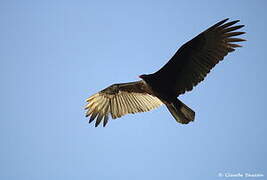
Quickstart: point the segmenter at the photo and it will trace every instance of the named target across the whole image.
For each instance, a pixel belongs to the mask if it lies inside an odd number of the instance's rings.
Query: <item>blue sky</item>
[[[266,11],[267,5],[265,0],[251,1],[206,1],[176,1],[172,0],[160,1],[80,1],[29,1],[1,0],[0,5],[0,78],[1,82],[0,99],[1,117],[0,136],[1,143],[0,154],[0,179],[20,180],[43,179],[88,179],[101,180],[105,179],[128,180],[144,179],[148,180],[177,179],[186,179],[190,180],[201,179],[213,180],[219,178],[217,173],[261,173],[267,176],[266,154],[267,150],[266,135],[266,64],[266,46],[267,36]],[[246,26],[243,30],[247,32],[243,37],[248,40],[242,44],[244,47],[227,56],[208,76],[205,80],[191,92],[179,97],[196,112],[195,122],[185,125],[177,124],[164,106],[150,112],[126,116],[110,122],[106,128],[95,128],[87,123],[83,108],[87,97],[114,83],[135,81],[140,74],[154,72],[167,62],[180,46],[213,24],[228,17],[232,20],[240,19]]]

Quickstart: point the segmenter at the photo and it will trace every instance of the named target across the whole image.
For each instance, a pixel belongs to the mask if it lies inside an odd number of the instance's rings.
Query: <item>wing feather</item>
[[[103,120],[103,127],[108,123],[108,118],[110,114],[113,119],[119,118],[124,115],[132,113],[145,112],[153,109],[158,107],[163,104],[157,97],[153,96],[151,92],[144,81],[138,81],[136,82],[119,84],[115,84],[93,95],[86,100],[89,103],[84,107],[87,111],[85,116],[90,116],[89,123],[93,122],[94,118],[96,120],[95,126],[97,127]]]
[[[120,109],[121,107],[120,111],[122,115],[126,114],[124,101],[123,98],[123,96],[116,96],[118,97],[118,101],[120,104]]]
[[[128,94],[129,97],[129,101],[131,98],[131,103],[133,106],[132,112],[130,113],[136,113],[143,110],[142,109],[142,108],[138,106],[138,104],[134,94]]]

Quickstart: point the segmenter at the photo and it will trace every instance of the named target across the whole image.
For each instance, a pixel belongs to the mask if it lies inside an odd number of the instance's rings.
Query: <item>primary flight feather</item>
[[[236,42],[244,41],[246,40],[236,37],[246,32],[235,31],[245,26],[243,25],[235,25],[239,20],[228,22],[228,19],[224,19],[206,30],[188,42],[181,46],[172,58],[159,70],[152,74],[144,74],[139,77],[143,80],[128,83],[114,84],[88,98],[87,101],[88,103],[85,108],[87,110],[86,115],[89,119],[89,123],[93,122],[96,118],[95,126],[97,127],[103,120],[103,126],[106,126],[109,116],[115,119],[127,114],[131,113],[146,112],[165,104],[177,122],[184,124],[186,124],[195,119],[195,112],[183,103],[177,98],[179,95],[192,90],[198,83],[202,81],[214,66],[226,56],[229,52],[233,52],[238,47],[242,47]]]

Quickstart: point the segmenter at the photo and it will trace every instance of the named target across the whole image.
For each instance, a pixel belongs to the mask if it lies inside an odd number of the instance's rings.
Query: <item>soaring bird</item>
[[[212,26],[181,46],[171,59],[160,69],[156,72],[151,74],[145,74],[138,76],[142,79],[134,82],[114,84],[89,97],[86,101],[88,102],[85,108],[87,110],[86,117],[90,117],[89,122],[90,123],[96,119],[95,126],[96,128],[102,121],[105,128],[110,114],[113,119],[115,119],[130,113],[146,112],[165,104],[174,118],[178,123],[187,124],[192,121],[194,121],[195,116],[195,112],[177,98],[180,95],[192,90],[197,84],[204,80],[204,79],[211,69],[229,53],[234,51],[238,47],[242,47],[235,42],[246,41],[243,39],[235,37],[246,32],[235,31],[245,26],[243,25],[234,25],[240,21],[238,20],[228,22],[228,18],[219,22]]]

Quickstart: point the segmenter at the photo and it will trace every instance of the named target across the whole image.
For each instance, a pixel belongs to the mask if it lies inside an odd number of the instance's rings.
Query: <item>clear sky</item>
[[[266,73],[267,59],[266,55],[267,27],[267,3],[263,0],[249,1],[238,0],[211,1],[203,0],[199,1],[185,0],[145,1],[141,0],[129,1],[81,1],[59,1],[1,0],[0,5],[0,76],[1,83],[0,96],[1,121],[0,132],[1,147],[0,152],[0,179],[5,180],[81,179],[98,180],[110,179],[119,180],[160,180],[165,179],[174,180],[183,179],[188,180],[203,179],[210,180],[219,179],[218,173],[261,173],[267,176],[266,107],[267,96]],[[244,47],[227,56],[224,61],[217,65],[203,82],[191,92],[179,97],[196,112],[196,121],[187,125],[178,124],[164,106],[150,112],[125,116],[119,119],[110,121],[106,128],[95,128],[93,124],[88,124],[83,111],[86,98],[111,84],[138,80],[138,75],[145,73],[152,73],[164,65],[180,46],[213,24],[228,17],[232,20],[240,19],[246,26],[243,30],[247,32],[243,37],[248,41],[241,43]]]

